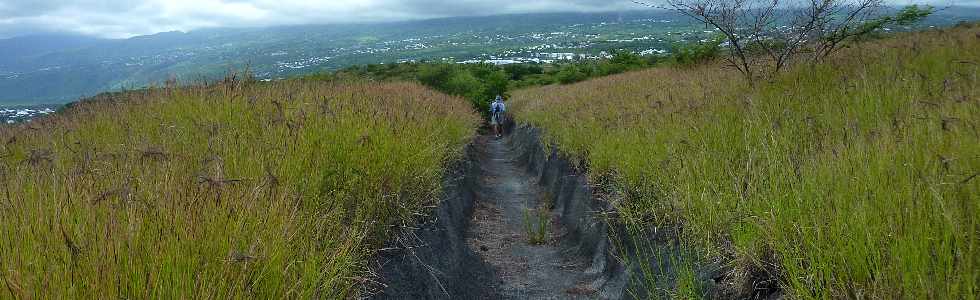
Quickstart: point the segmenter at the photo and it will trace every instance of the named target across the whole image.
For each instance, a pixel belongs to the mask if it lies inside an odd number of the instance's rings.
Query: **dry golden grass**
[[[844,51],[822,66],[802,66],[751,87],[734,72],[713,65],[691,68],[659,68],[589,81],[571,86],[550,86],[516,92],[510,105],[520,121],[541,127],[562,152],[586,160],[595,182],[609,185],[623,195],[617,204],[621,220],[639,237],[659,226],[683,227],[684,242],[703,260],[721,258],[730,267],[724,282],[731,291],[752,295],[751,281],[772,278],[793,298],[899,298],[974,299],[980,296],[980,151],[980,78],[980,27],[968,27],[907,34],[881,40],[868,41]],[[706,296],[690,275],[672,291],[677,295]]]
[[[0,298],[170,298],[344,298],[356,295],[358,285],[369,279],[365,261],[398,224],[414,221],[413,215],[438,202],[442,175],[447,162],[456,160],[474,133],[479,118],[464,100],[438,93],[415,84],[332,83],[293,81],[259,84],[233,81],[207,87],[155,89],[101,97],[71,108],[67,112],[30,123],[0,129],[0,235]]]

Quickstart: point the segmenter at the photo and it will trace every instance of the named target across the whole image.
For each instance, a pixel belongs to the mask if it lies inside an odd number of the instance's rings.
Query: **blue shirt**
[[[495,108],[498,107],[499,107],[499,112],[503,112],[507,110],[506,109],[504,103],[501,101],[496,101],[492,103],[490,107],[490,112],[493,113]]]

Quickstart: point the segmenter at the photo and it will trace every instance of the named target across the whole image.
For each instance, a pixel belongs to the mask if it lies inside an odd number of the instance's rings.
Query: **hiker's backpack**
[[[501,109],[501,107],[498,102],[494,102],[490,105],[492,105],[492,113],[495,114],[499,114]]]

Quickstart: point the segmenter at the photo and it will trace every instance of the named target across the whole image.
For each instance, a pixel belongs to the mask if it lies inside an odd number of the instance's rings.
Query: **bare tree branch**
[[[724,59],[750,80],[759,73],[759,66],[769,65],[773,73],[778,73],[802,53],[810,53],[810,62],[818,62],[839,49],[845,41],[870,33],[880,27],[877,16],[883,0],[810,0],[798,1],[776,0],[662,0],[658,3],[639,1],[633,2],[649,7],[674,11],[712,27],[725,36],[727,52]]]

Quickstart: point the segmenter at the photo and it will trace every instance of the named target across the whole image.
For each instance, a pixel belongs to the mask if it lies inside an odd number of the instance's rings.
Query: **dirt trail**
[[[479,156],[480,174],[476,196],[476,205],[472,222],[467,233],[467,245],[495,270],[495,282],[490,282],[501,298],[518,299],[593,299],[598,297],[589,284],[594,277],[587,274],[588,260],[560,247],[557,240],[562,231],[557,224],[555,215],[548,211],[540,218],[534,216],[534,212],[544,201],[536,179],[517,163],[514,152],[507,142],[507,138],[497,139],[487,136],[477,138],[477,149],[482,152]],[[530,243],[531,231],[527,227],[529,221],[535,222],[541,220],[548,223],[544,243],[535,246]]]

